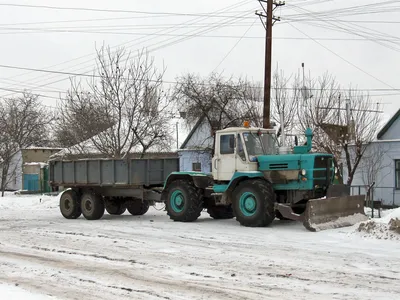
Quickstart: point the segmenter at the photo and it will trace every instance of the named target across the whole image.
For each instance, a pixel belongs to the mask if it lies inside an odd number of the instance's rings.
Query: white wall
[[[199,126],[187,143],[185,147],[185,149],[196,149],[203,148],[201,149],[208,148],[212,148],[213,146],[213,138],[211,135],[211,129],[208,122],[205,120],[203,120],[202,124]]]
[[[400,206],[400,190],[396,190],[395,178],[395,160],[400,160],[400,141],[376,141],[368,146],[354,176],[352,184],[352,194],[358,194],[360,189],[362,194],[366,193],[365,187],[371,180],[375,181],[374,192],[374,200],[382,200],[384,205],[396,205]],[[344,160],[344,179],[346,183],[348,177],[347,172],[347,168]],[[363,186],[360,188],[357,186]]]
[[[21,151],[18,151],[13,157],[11,162],[10,164],[7,181],[8,183],[6,187],[6,190],[18,190],[22,189],[22,181],[23,183],[22,174],[22,156]],[[1,171],[1,166],[0,168],[0,173]],[[1,182],[1,177],[0,180]]]

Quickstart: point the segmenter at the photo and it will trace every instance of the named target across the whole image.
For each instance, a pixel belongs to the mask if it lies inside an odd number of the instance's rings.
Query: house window
[[[396,189],[400,189],[400,160],[395,160],[395,185]]]
[[[192,163],[192,170],[196,172],[201,172],[201,163],[195,162],[197,163]]]
[[[220,138],[220,154],[234,154],[234,135],[222,135]]]

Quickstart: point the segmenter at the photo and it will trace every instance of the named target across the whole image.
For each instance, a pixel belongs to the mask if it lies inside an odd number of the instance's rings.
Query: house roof
[[[184,148],[188,145],[187,144],[197,130],[200,126],[205,118],[205,115],[202,115],[196,123],[194,127],[192,129],[187,136],[185,140],[182,144],[180,148],[181,149],[186,149]]]
[[[55,158],[64,157],[79,157],[83,156],[88,157],[99,157],[103,155],[99,149],[98,149],[93,141],[94,140],[100,141],[101,132],[100,134],[86,140],[76,145],[63,149],[50,157],[51,159]],[[176,140],[171,142],[171,147],[166,147],[159,145],[153,145],[145,152],[149,155],[165,154],[166,156],[171,155],[177,151],[176,146]],[[182,126],[183,120],[180,118],[172,118],[165,125],[170,127],[173,136],[177,133],[175,128],[177,121],[180,128]],[[141,144],[137,144],[129,150],[130,154],[134,156],[137,154],[142,154],[143,148]],[[185,137],[187,133],[181,129],[179,132],[179,137]],[[106,131],[114,130],[114,126],[113,126],[105,130]],[[126,152],[129,146],[127,145],[126,149],[121,149]]]
[[[383,137],[383,136],[389,129],[398,118],[400,115],[400,108],[389,120],[385,125],[378,133],[377,138],[379,139]]]

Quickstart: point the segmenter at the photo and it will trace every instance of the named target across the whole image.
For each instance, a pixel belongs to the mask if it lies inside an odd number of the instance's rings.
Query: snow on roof
[[[63,149],[64,148],[54,147],[41,147],[32,146],[25,148],[21,148],[21,150],[52,150],[59,151]]]
[[[24,166],[40,166],[42,168],[47,166],[49,164],[42,162],[32,162],[28,163],[24,163]]]

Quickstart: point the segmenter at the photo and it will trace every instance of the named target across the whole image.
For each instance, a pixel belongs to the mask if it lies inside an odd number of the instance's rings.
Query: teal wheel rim
[[[239,202],[241,212],[246,216],[252,216],[256,213],[257,207],[257,203],[256,198],[254,194],[250,192],[246,192],[241,195]]]
[[[170,198],[170,201],[172,208],[174,211],[179,213],[183,211],[185,203],[185,200],[183,195],[181,191],[178,190],[173,192]]]

